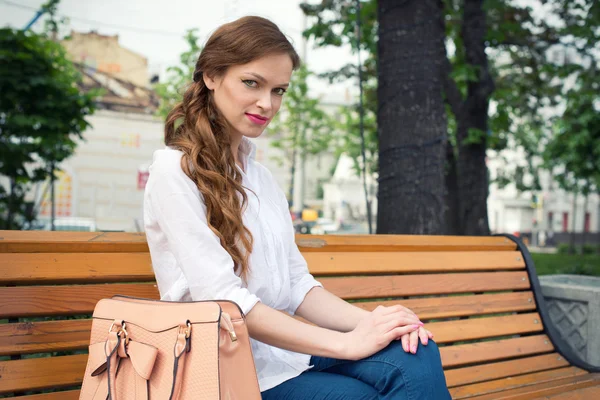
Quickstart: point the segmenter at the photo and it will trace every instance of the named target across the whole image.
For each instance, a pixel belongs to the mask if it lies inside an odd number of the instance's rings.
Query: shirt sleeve
[[[241,278],[234,273],[234,262],[228,252],[222,247],[218,238],[207,226],[206,209],[200,194],[193,183],[182,171],[172,172],[159,170],[151,172],[151,185],[148,197],[155,217],[166,238],[168,248],[172,252],[188,283],[192,299],[196,301],[201,300],[231,300],[238,304],[246,315],[260,299],[252,293],[244,287]]]
[[[315,279],[309,271],[307,263],[299,250],[295,240],[295,233],[292,222],[287,200],[283,192],[279,189],[282,208],[289,233],[289,242],[288,262],[290,274],[291,292],[291,299],[289,307],[286,310],[289,314],[294,315],[297,309],[304,300],[308,292],[314,287],[322,287],[322,284]]]

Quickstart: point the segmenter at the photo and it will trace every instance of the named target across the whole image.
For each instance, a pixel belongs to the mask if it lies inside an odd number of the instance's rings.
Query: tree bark
[[[483,8],[483,0],[464,0],[463,23],[461,34],[465,49],[465,56],[468,64],[478,68],[478,80],[467,84],[467,97],[460,112],[457,117],[457,133],[458,155],[457,165],[458,175],[458,188],[459,218],[461,225],[461,233],[467,235],[490,235],[487,208],[487,199],[489,192],[489,180],[486,159],[489,99],[494,89],[493,80],[489,72],[484,40],[487,31],[485,12]],[[468,142],[469,132],[473,128],[483,133],[477,142]]]
[[[458,179],[456,165],[456,158],[454,152],[454,148],[450,142],[448,142],[446,148],[445,188],[445,194],[446,198],[445,203],[445,229],[444,233],[448,235],[459,235],[461,232],[461,226],[458,212],[459,208],[458,197]]]
[[[377,115],[379,131],[379,181],[377,233],[438,234],[444,232],[444,171],[447,124],[443,98],[443,74],[445,59],[445,32],[443,22],[443,9],[439,0],[378,0],[379,37],[378,46],[378,94],[379,106]]]
[[[576,254],[575,239],[576,226],[577,204],[578,192],[577,188],[574,192],[573,196],[572,213],[572,221],[571,226],[570,239],[569,254]]]

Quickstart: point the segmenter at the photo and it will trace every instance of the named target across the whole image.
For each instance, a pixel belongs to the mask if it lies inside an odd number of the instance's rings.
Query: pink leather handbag
[[[94,311],[88,361],[79,400],[261,400],[248,333],[243,314],[235,303],[227,301],[179,302],[157,301],[120,296],[98,301]]]

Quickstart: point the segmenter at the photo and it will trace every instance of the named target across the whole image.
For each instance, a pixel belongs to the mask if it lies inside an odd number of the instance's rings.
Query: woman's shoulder
[[[174,191],[187,190],[197,191],[195,183],[188,177],[181,167],[181,163],[183,152],[169,147],[154,151],[152,162],[149,168],[149,177],[146,187],[147,191],[151,188]]]
[[[183,155],[182,151],[168,147],[156,150],[153,154],[152,162],[150,166],[150,175],[155,174],[170,175],[183,173],[181,166],[181,159]]]

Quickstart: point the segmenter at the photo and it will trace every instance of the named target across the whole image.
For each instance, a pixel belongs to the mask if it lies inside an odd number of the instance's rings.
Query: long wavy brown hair
[[[300,66],[300,59],[292,45],[275,24],[265,18],[249,16],[221,26],[211,36],[206,43],[197,61],[192,82],[184,93],[182,102],[176,105],[167,117],[165,127],[165,142],[167,146],[183,151],[181,167],[188,177],[195,182],[205,202],[208,226],[218,236],[221,244],[233,259],[235,271],[245,279],[249,270],[249,258],[253,244],[252,234],[243,223],[242,216],[248,202],[247,195],[242,185],[242,176],[236,167],[231,145],[229,125],[215,105],[212,93],[205,85],[203,75],[214,77],[223,76],[231,66],[245,64],[265,56],[275,54],[290,54],[294,70]]]

